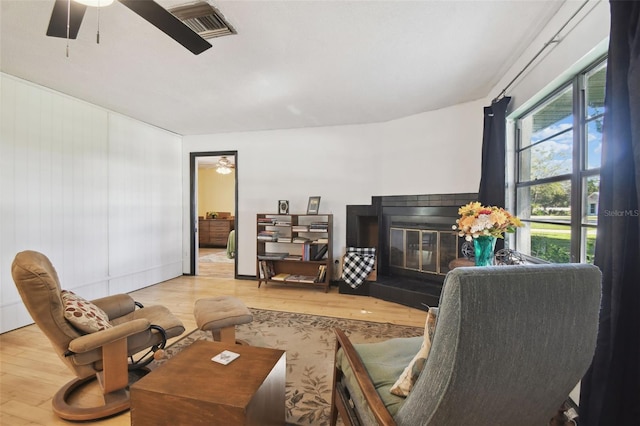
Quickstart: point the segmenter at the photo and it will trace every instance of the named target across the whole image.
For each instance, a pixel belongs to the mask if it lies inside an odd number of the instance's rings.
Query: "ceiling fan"
[[[235,167],[235,165],[229,160],[228,160],[226,156],[222,156],[216,164],[216,172],[222,174],[230,174]]]
[[[196,55],[197,55],[213,46],[192,30],[180,20],[153,0],[116,0],[130,9],[165,33]],[[113,0],[55,0],[54,6],[47,31],[47,36],[75,39],[77,35],[88,4],[99,6],[110,4]]]

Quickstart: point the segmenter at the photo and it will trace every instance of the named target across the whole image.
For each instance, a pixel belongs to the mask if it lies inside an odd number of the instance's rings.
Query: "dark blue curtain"
[[[640,207],[638,203],[640,199],[640,2],[610,0],[611,26],[608,58],[598,221],[598,229],[594,262],[603,272],[603,289],[597,345],[593,363],[582,381],[579,414],[580,426],[629,425],[640,425]]]
[[[478,201],[484,205],[493,205],[501,207],[505,207],[505,170],[506,164],[505,160],[506,144],[506,111],[511,98],[509,97],[504,97],[498,101],[492,103],[492,105],[484,108],[484,129],[483,134],[482,157],[481,176]]]
[[[484,108],[484,123],[482,153],[481,178],[479,188],[478,200],[482,205],[492,206],[505,207],[505,187],[506,179],[505,175],[506,161],[506,113],[511,97],[504,97],[498,101],[493,102],[490,106]],[[504,248],[504,241],[499,239],[496,244],[496,250]]]

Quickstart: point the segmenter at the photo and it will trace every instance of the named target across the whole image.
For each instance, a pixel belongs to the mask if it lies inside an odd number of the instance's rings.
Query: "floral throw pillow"
[[[109,318],[104,311],[94,304],[77,295],[70,291],[62,290],[61,296],[64,306],[64,317],[77,329],[87,333],[91,333],[107,329],[113,327],[109,322]]]
[[[427,314],[424,336],[424,340],[418,352],[391,388],[390,392],[395,395],[404,397],[408,396],[424,367],[431,347],[431,342],[435,329],[437,317],[437,308],[431,308]]]

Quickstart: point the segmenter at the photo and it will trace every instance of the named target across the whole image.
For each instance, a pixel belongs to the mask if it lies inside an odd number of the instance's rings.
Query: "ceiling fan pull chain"
[[[100,23],[100,1],[98,1],[97,12],[97,26],[96,43],[99,44],[100,42],[100,35],[99,31]]]
[[[67,5],[67,15],[66,36],[66,56],[68,59],[69,55],[69,48],[70,28],[70,16],[71,0],[68,0]]]

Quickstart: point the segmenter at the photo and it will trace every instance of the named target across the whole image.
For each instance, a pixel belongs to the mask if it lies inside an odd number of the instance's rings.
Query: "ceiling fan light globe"
[[[110,5],[115,1],[113,0],[74,0],[75,2],[91,7],[105,7]]]
[[[216,168],[216,172],[222,174],[227,175],[225,174],[229,174],[232,172],[231,168],[224,166],[222,167],[220,167]]]

